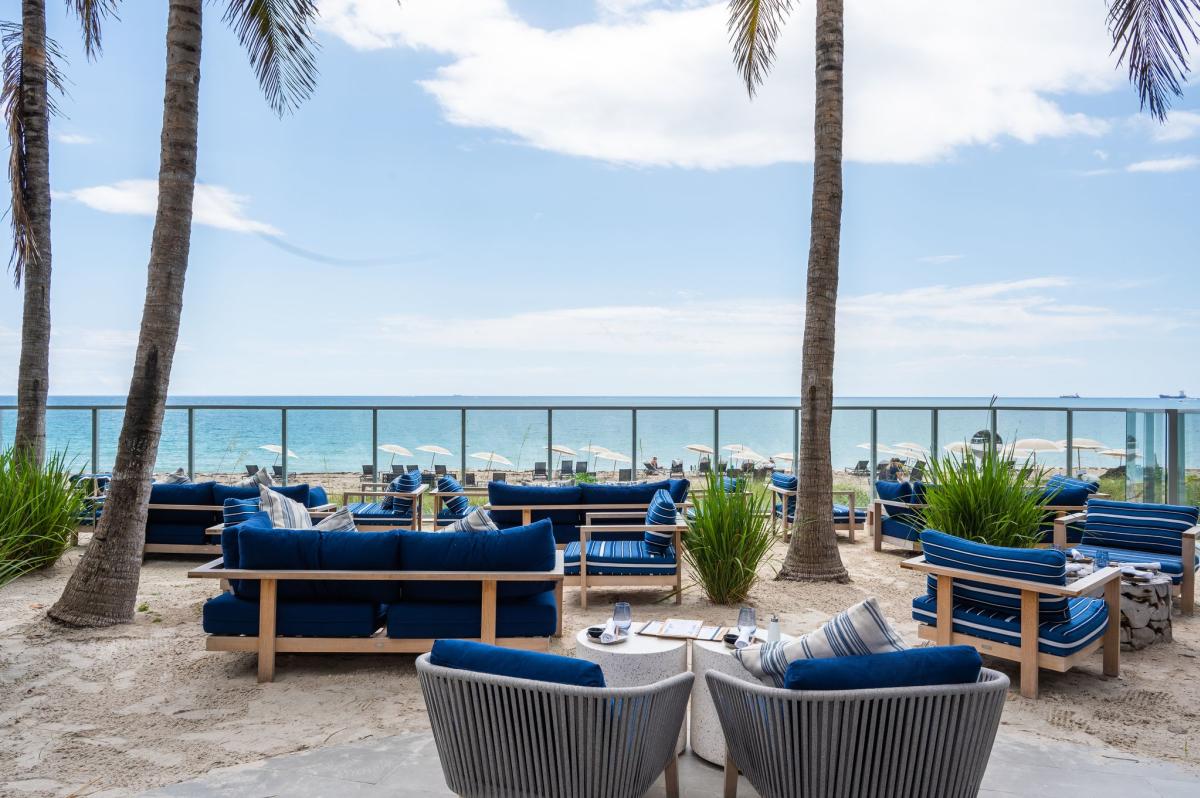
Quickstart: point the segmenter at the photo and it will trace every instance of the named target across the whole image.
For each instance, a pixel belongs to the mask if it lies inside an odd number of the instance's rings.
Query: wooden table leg
[[[1108,611],[1108,624],[1103,635],[1103,671],[1105,675],[1114,677],[1119,676],[1121,611],[1120,606],[1120,581],[1115,579],[1106,583],[1104,588],[1105,600]]]

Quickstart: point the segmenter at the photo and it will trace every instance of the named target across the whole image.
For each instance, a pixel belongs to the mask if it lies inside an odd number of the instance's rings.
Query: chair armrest
[[[799,491],[798,488],[794,490],[788,490],[780,487],[772,483],[767,483],[765,486],[768,491],[784,496],[798,496]]]
[[[1031,581],[990,575],[944,566],[933,565],[927,562],[924,555],[901,561],[901,567],[920,572],[1006,587],[1048,595],[1075,597],[1087,595],[1099,587],[1120,578],[1120,567],[1108,567],[1100,570],[1069,585],[1062,586],[1045,584]]]
[[[1200,525],[1197,525],[1181,533],[1182,537],[1191,539],[1195,540],[1200,534]]]
[[[847,500],[852,497],[856,496],[856,491],[852,490],[833,490],[831,494],[835,497],[839,496],[843,496],[847,498]]]
[[[327,503],[307,508],[311,514],[316,513],[332,512],[338,509],[336,503]]]
[[[636,511],[601,511],[599,512],[591,512],[585,513],[585,525],[592,525],[592,519],[638,518],[644,518],[647,513]]]
[[[657,525],[653,524],[613,524],[609,525],[584,525],[580,526],[581,537],[586,537],[585,533],[589,534],[593,532],[622,532],[645,531],[670,531],[677,530],[682,531],[686,529],[686,525],[676,524]]]
[[[1068,524],[1078,522],[1086,519],[1086,511],[1078,511],[1073,513],[1056,518],[1054,523]],[[1056,509],[1058,508],[1048,507],[1045,509]]]
[[[188,578],[206,578],[260,580],[356,581],[464,581],[533,582],[552,581],[564,578],[564,570],[562,552],[556,552],[556,567],[548,571],[405,571],[287,570],[226,569],[222,557],[188,571]]]

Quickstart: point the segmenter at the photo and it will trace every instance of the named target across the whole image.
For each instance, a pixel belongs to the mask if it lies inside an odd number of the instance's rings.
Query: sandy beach
[[[188,580],[184,573],[200,560],[152,558],[143,567],[139,603],[144,609],[132,624],[101,630],[65,630],[45,621],[44,610],[58,597],[80,553],[76,549],[49,571],[26,576],[0,591],[0,794],[31,796],[121,796],[192,777],[218,767],[331,744],[428,727],[411,655],[285,655],[279,659],[277,682],[257,685],[252,655],[204,652],[200,615],[202,602],[218,590],[212,580]],[[1099,658],[1068,674],[1041,672],[1042,694],[1035,702],[1011,692],[1003,724],[1031,738],[1105,744],[1123,751],[1173,761],[1200,772],[1200,685],[1194,680],[1200,654],[1200,620],[1176,618],[1174,642],[1122,654],[1122,678],[1103,677]],[[923,589],[920,577],[899,568],[900,552],[876,554],[862,538],[857,544],[841,543],[841,553],[855,581],[847,585],[812,585],[771,581],[773,566],[767,566],[750,599],[761,613],[779,612],[786,632],[800,633],[814,628],[834,613],[868,596],[876,596],[888,617],[912,644],[918,643],[908,609],[911,598]],[[693,586],[678,609],[654,590],[593,591],[590,611],[580,611],[576,590],[566,591],[564,636],[553,649],[571,654],[574,631],[603,619],[618,596],[633,602],[635,617],[699,617],[715,623],[732,623],[735,611],[708,603]],[[994,661],[989,664],[1015,676],[1012,666]],[[775,566],[783,558],[783,544],[777,544]]]

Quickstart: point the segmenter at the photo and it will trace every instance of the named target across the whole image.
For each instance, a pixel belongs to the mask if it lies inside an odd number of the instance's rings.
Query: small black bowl
[[[723,640],[727,647],[733,648],[738,638],[738,633],[728,633],[724,635]]]
[[[604,628],[603,626],[595,626],[587,628],[587,633],[590,638],[596,639],[600,638],[603,632]]]

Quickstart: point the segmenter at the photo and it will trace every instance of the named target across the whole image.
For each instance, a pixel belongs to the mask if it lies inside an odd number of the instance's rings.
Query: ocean
[[[377,408],[377,444],[395,444],[413,451],[412,458],[378,452],[379,465],[441,463],[455,469],[487,467],[487,462],[468,455],[494,451],[513,463],[495,470],[528,470],[547,458],[547,443],[567,447],[597,466],[587,447],[603,447],[639,464],[655,456],[663,467],[678,458],[691,468],[701,455],[685,448],[689,444],[723,447],[739,443],[766,457],[793,452],[795,445],[795,399],[775,397],[464,397],[181,396],[170,399],[155,470],[168,471],[188,465],[188,405],[194,409],[195,471],[206,473],[238,473],[248,464],[270,465],[280,460],[260,447],[282,442],[282,407],[286,405],[289,469],[304,472],[356,472],[372,461],[372,408]],[[1136,455],[1135,462],[1162,463],[1167,409],[1184,410],[1183,438],[1186,467],[1200,469],[1200,402],[1193,400],[1008,398],[996,400],[998,436],[1007,444],[1025,438],[1066,439],[1068,409],[1073,410],[1073,439],[1087,438]],[[869,459],[871,407],[878,408],[877,431],[880,445],[913,444],[929,448],[934,441],[933,407],[937,407],[936,442],[939,448],[989,428],[989,398],[875,398],[839,398],[834,415],[831,450],[834,468],[847,468]],[[120,405],[124,397],[100,396],[53,396],[48,421],[48,446],[87,467],[91,454],[91,410],[69,408]],[[119,408],[97,411],[98,468],[106,471],[112,467],[122,418]],[[0,449],[11,444],[15,423],[14,398],[0,396]],[[1082,449],[1071,468],[1102,469],[1121,464],[1123,459]],[[1066,467],[1064,452],[1039,454],[1039,462],[1054,468]],[[453,454],[436,457],[416,451],[418,445],[441,445]],[[630,466],[629,462],[599,460],[604,471]]]

